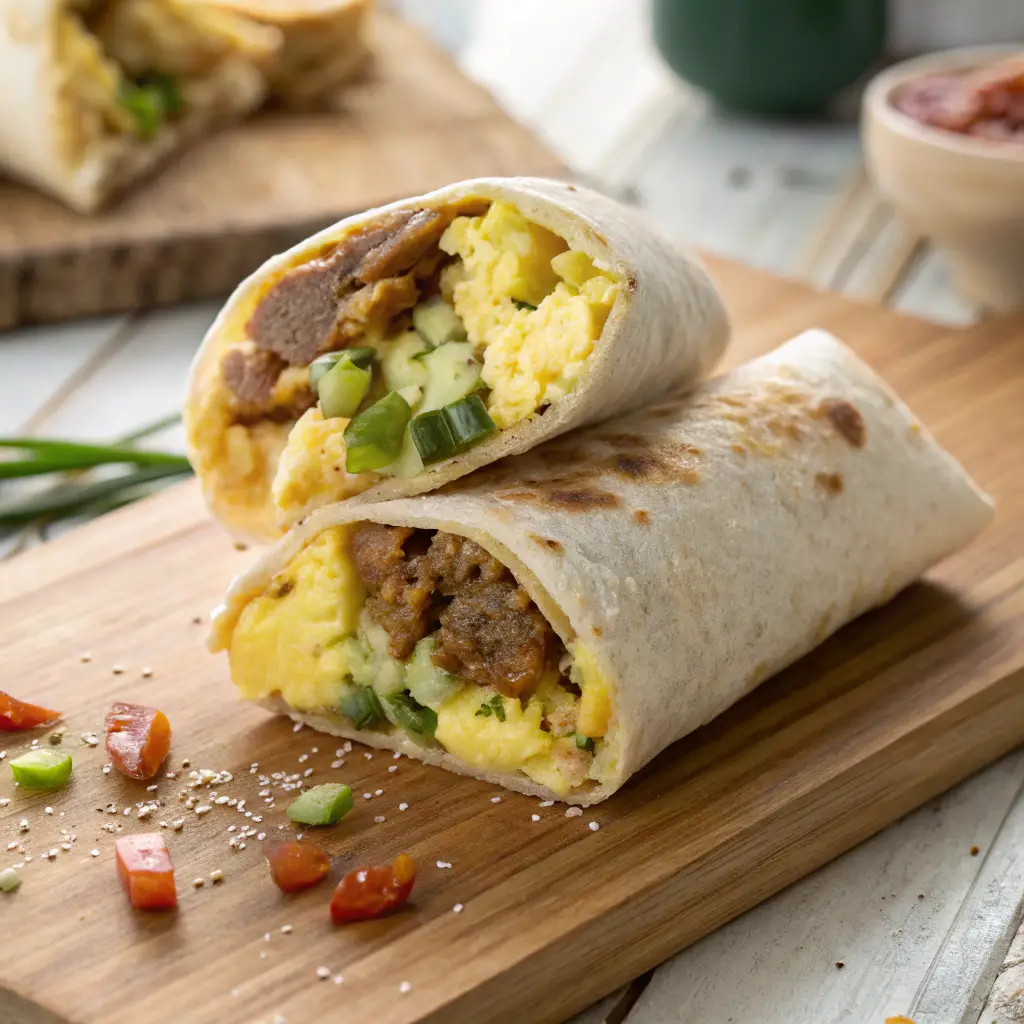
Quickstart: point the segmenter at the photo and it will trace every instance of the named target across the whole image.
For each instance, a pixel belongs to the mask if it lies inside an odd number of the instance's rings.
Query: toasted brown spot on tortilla
[[[635,276],[630,275],[627,279],[627,291],[631,294],[637,290],[638,286],[638,282]]]
[[[828,418],[833,425],[846,441],[855,447],[862,447],[865,442],[866,433],[864,421],[860,412],[849,402],[844,399],[828,398],[822,401],[819,407],[820,413]]]
[[[573,513],[586,512],[617,507],[622,503],[618,496],[609,491],[594,487],[569,487],[533,486],[535,487],[499,491],[495,493],[500,500],[525,502]]]
[[[731,448],[734,453],[744,456],[747,454],[747,448],[742,444],[737,442],[732,444]]]
[[[600,627],[596,626],[592,626],[592,631],[593,635],[599,637],[602,635],[602,631]]]
[[[564,547],[560,542],[554,539],[540,536],[536,534],[529,534],[530,538],[539,545],[558,554],[564,554]]]
[[[293,580],[287,578],[282,580],[273,582],[267,591],[267,596],[276,599],[285,597],[293,591],[295,585]]]
[[[633,517],[636,522],[641,525],[649,525],[650,521],[650,513],[646,510],[638,509],[633,512]]]
[[[817,473],[815,479],[816,483],[832,496],[842,493],[844,486],[844,482],[840,473]]]

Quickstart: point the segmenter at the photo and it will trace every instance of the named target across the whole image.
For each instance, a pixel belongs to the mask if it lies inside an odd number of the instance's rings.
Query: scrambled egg
[[[520,769],[528,759],[549,751],[553,738],[541,729],[543,710],[540,700],[531,698],[524,709],[518,700],[507,698],[502,700],[505,716],[504,722],[494,715],[478,715],[481,705],[493,698],[493,691],[467,683],[461,690],[443,703],[437,713],[438,721],[435,737],[439,743],[455,756],[476,767],[502,771],[514,771]]]
[[[233,680],[245,698],[262,699],[278,693],[291,707],[301,710],[336,708],[348,670],[340,641],[355,632],[365,595],[347,552],[347,527],[336,527],[323,532],[275,577],[265,593],[253,599],[243,610],[232,635],[229,652]]]
[[[349,420],[342,418],[325,420],[319,407],[315,406],[305,412],[293,427],[281,456],[271,494],[284,522],[292,522],[302,514],[308,503],[319,495],[330,495],[331,500],[339,501],[359,493],[377,481],[378,477],[375,473],[350,474],[345,471],[345,443],[343,434]]]
[[[574,660],[573,678],[579,681],[582,693],[577,713],[576,728],[580,734],[593,738],[603,737],[608,731],[612,707],[609,689],[591,653],[579,643],[570,645],[570,651]]]
[[[442,286],[450,295],[471,341],[484,357],[483,380],[491,390],[487,409],[499,428],[508,427],[531,415],[541,406],[563,397],[576,384],[620,289],[616,281],[596,269],[586,254],[568,251],[565,241],[527,219],[508,203],[493,203],[484,216],[455,218],[438,243],[443,250],[462,259],[443,273]]]

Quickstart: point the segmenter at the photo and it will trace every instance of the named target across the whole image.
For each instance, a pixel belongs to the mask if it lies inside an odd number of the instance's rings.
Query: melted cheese
[[[578,679],[582,690],[576,724],[577,731],[584,736],[595,738],[603,737],[607,733],[611,719],[612,705],[610,691],[606,680],[600,671],[592,654],[579,643],[570,645],[570,652],[574,659],[575,669],[574,678]]]
[[[250,601],[241,614],[232,636],[229,651],[232,676],[243,697],[260,700],[278,693],[292,708],[307,710],[336,708],[348,670],[340,641],[355,632],[365,595],[347,552],[347,527],[335,527],[320,534],[273,581],[264,593]]]

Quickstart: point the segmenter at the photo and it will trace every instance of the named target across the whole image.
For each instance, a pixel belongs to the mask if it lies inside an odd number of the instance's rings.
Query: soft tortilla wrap
[[[701,265],[658,234],[639,213],[595,192],[562,182],[525,178],[491,178],[462,182],[344,220],[267,263],[239,287],[213,324],[193,364],[184,412],[190,456],[213,514],[238,538],[266,542],[319,506],[359,495],[365,501],[412,495],[434,489],[502,457],[523,452],[562,433],[642,406],[705,377],[725,348],[729,328],[722,300]],[[465,452],[404,476],[346,473],[345,420],[324,419],[310,408],[293,432],[298,411],[289,411],[297,389],[309,395],[308,352],[282,371],[273,395],[285,387],[282,404],[254,418],[226,381],[228,359],[281,358],[254,347],[251,324],[292,268],[311,266],[397,217],[437,216],[474,224],[484,211],[508,211],[579,257],[598,276],[577,290],[561,282],[533,313],[507,296],[484,310],[489,317],[498,307],[515,320],[542,326],[522,328],[531,352],[507,371],[508,384],[532,383],[534,367],[571,342],[578,320],[555,321],[570,305],[597,334],[585,356],[571,348],[565,357],[576,376],[559,396]],[[596,280],[606,281],[614,296],[603,309],[600,328],[589,306],[581,310],[583,291]],[[492,347],[484,347],[484,380]]]
[[[109,119],[126,117],[115,99],[124,82],[115,54],[106,53],[91,32],[85,31],[77,10],[88,6],[89,0],[0,0],[0,171],[46,191],[80,212],[94,212],[122,189],[152,172],[185,146],[217,126],[237,120],[260,106],[268,86],[259,65],[281,47],[278,32],[223,11],[213,14],[224,52],[192,80],[180,82],[187,109],[144,139],[126,122],[115,126]],[[144,0],[178,29],[186,23],[196,40],[203,38],[210,15],[198,0]],[[183,55],[188,62],[196,47],[179,37],[169,43],[175,52],[167,54],[172,64]],[[113,36],[121,41],[138,27],[125,21]],[[132,0],[124,0],[117,17],[130,20]],[[143,44],[161,52],[161,40],[148,36]],[[126,40],[126,51],[138,52],[136,38]]]
[[[560,439],[425,496],[358,506],[350,503],[319,510],[234,584],[215,617],[211,647],[229,649],[234,677],[248,695],[317,729],[385,748],[528,794],[586,805],[605,799],[668,745],[707,722],[865,610],[886,602],[932,565],[972,540],[992,517],[992,503],[870,368],[830,334],[811,330],[764,357],[703,385],[690,396]],[[545,762],[527,760],[525,768],[494,770],[487,758],[501,749],[499,728],[487,711],[461,718],[457,757],[438,744],[425,745],[395,726],[358,731],[335,708],[310,706],[290,690],[289,668],[310,664],[299,633],[274,633],[287,617],[303,624],[309,644],[319,644],[344,625],[305,614],[318,601],[338,617],[340,606],[291,571],[297,557],[336,526],[363,521],[439,530],[473,539],[512,571],[575,659],[580,697],[577,733],[586,702],[610,705],[585,782],[567,787]],[[491,729],[476,747],[465,745],[465,731]],[[282,645],[283,660],[276,663],[269,639]],[[519,714],[506,698],[507,719]]]

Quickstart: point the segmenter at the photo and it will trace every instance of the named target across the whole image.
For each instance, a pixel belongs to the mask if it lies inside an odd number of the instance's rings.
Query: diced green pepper
[[[427,343],[436,347],[451,341],[462,341],[468,337],[464,324],[451,305],[438,294],[414,307],[412,317],[414,328]]]
[[[291,820],[305,825],[316,826],[333,825],[339,822],[353,807],[353,796],[349,786],[342,784],[322,784],[305,791],[288,806],[286,813]]]
[[[456,451],[463,451],[474,445],[487,436],[495,432],[497,428],[478,394],[474,394],[444,407],[443,412],[454,440]]]
[[[576,745],[578,749],[586,751],[594,751],[594,739],[577,733],[575,735]]]
[[[355,347],[327,353],[314,360],[309,366],[310,386],[316,389],[321,378],[343,358],[346,358],[355,365],[365,369],[372,364],[376,355],[376,350],[370,347]]]
[[[434,410],[419,415],[412,419],[409,425],[410,435],[424,465],[426,466],[451,457],[455,452],[455,442],[443,410]]]
[[[358,367],[348,357],[344,356],[320,378],[317,387],[320,406],[325,418],[352,417],[357,411],[370,386],[372,379],[372,370]]]
[[[340,704],[340,712],[352,721],[356,729],[360,730],[384,718],[384,713],[377,694],[370,686],[353,686],[342,698]]]
[[[343,433],[347,449],[346,468],[350,474],[380,469],[391,463],[400,453],[407,426],[411,417],[411,407],[397,392],[391,392],[351,420]]]
[[[45,749],[40,748],[31,750],[11,761],[10,765],[14,779],[22,786],[28,789],[50,790],[62,787],[70,778],[72,771],[72,757],[68,754],[51,748]]]
[[[402,728],[422,738],[432,739],[436,730],[438,720],[436,714],[432,709],[422,706],[406,693],[396,693],[387,698],[395,719]]]
[[[185,104],[178,85],[171,76],[156,71],[141,76],[136,83],[126,83],[119,92],[118,103],[135,118],[137,134],[145,141],[153,138],[168,116],[180,113]]]

